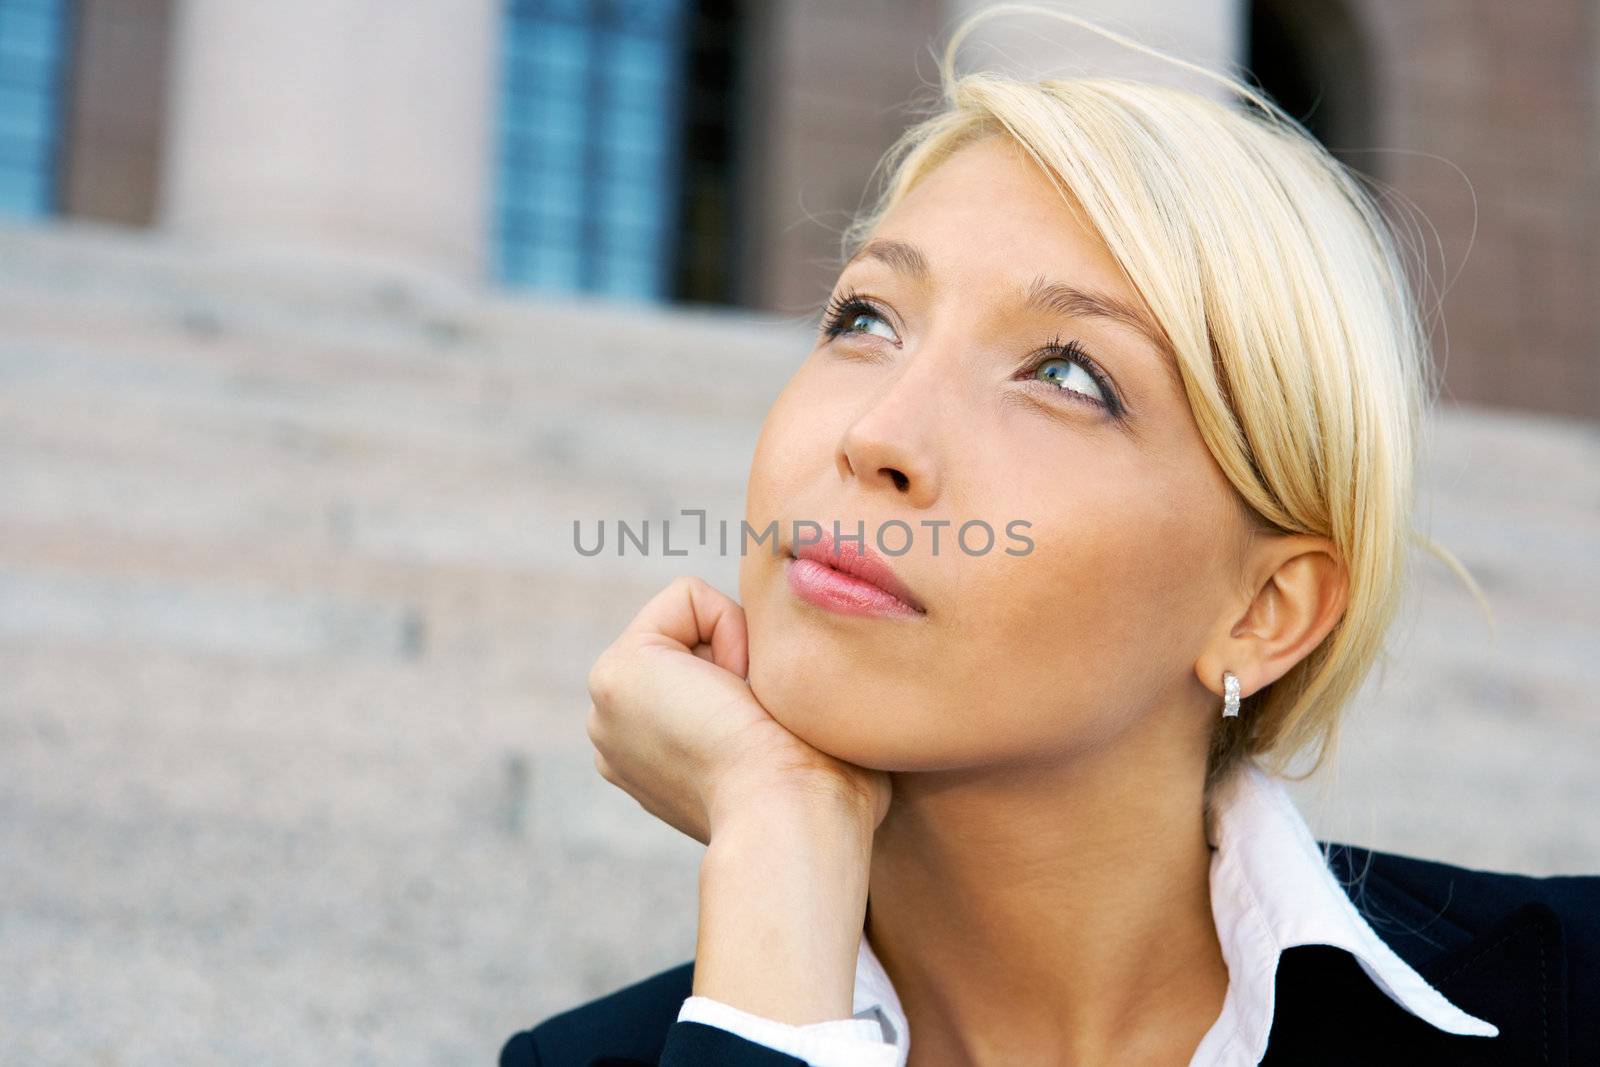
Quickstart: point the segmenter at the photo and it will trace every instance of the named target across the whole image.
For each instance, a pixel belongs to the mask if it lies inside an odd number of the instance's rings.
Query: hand
[[[849,764],[812,747],[776,721],[756,699],[748,683],[748,643],[744,613],[738,603],[696,576],[679,577],[651,599],[592,666],[587,683],[592,701],[586,725],[600,776],[633,796],[645,810],[706,845],[717,825],[767,804],[844,805],[875,829],[889,808],[889,775]]]

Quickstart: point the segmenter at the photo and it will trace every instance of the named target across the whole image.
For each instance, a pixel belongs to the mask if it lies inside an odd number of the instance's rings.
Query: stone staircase
[[[581,557],[572,550],[572,521],[669,519],[686,506],[738,523],[750,451],[764,411],[810,344],[799,320],[504,296],[308,263],[276,268],[117,231],[0,229],[0,1021],[0,1064],[487,1064],[511,1030],[692,955],[698,849],[596,776],[583,726],[587,665],[651,593],[686,569],[736,593],[737,558]],[[1430,491],[1431,528],[1481,579],[1497,612],[1497,640],[1448,571],[1429,562],[1391,667],[1353,716],[1333,793],[1296,785],[1318,832],[1458,862],[1546,873],[1600,869],[1600,829],[1581,815],[1600,807],[1600,442],[1595,425],[1455,409],[1440,418]]]

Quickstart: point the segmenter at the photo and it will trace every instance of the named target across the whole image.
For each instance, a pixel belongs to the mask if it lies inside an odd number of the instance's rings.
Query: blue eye
[[[870,332],[860,326],[875,320],[887,327],[887,319],[870,304],[851,291],[844,294],[832,302],[825,313],[823,328],[825,335],[831,339],[847,334],[858,334]],[[885,339],[896,341],[891,328]]]
[[[1040,361],[1031,372],[1037,380],[1052,382],[1064,391],[1077,392],[1101,404],[1105,404],[1104,391],[1094,376],[1080,359],[1063,356],[1050,356]]]
[[[1038,359],[1024,371],[1031,379],[1052,385],[1055,390],[1077,401],[1093,405],[1120,419],[1122,412],[1121,403],[1107,376],[1094,360],[1085,353],[1077,339],[1063,343],[1058,337],[1043,349]]]
[[[1119,419],[1123,416],[1123,405],[1108,376],[1084,350],[1076,339],[1064,343],[1058,335],[1022,373],[1032,380],[1038,381],[1077,402],[1089,404]],[[887,317],[870,302],[853,290],[848,290],[831,300],[824,314],[821,328],[824,336],[830,340],[843,336],[870,336],[876,333],[871,324],[877,323],[884,332],[877,335],[895,344],[900,344]]]

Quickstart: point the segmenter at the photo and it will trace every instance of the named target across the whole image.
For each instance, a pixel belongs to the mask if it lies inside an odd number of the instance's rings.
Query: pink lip
[[[880,557],[869,548],[853,540],[836,541],[825,531],[817,543],[791,548],[792,558],[785,568],[791,590],[809,602],[840,614],[877,617],[919,617],[927,614],[921,602]]]

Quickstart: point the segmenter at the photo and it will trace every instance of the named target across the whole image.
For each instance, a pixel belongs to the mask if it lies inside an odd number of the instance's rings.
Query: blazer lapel
[[[1389,943],[1425,978],[1461,1009],[1495,1024],[1501,1032],[1493,1038],[1448,1034],[1408,1012],[1378,987],[1353,955],[1328,945],[1302,946],[1285,950],[1279,964],[1272,1033],[1263,1064],[1302,1067],[1339,1064],[1449,1064],[1464,1067],[1503,1065],[1568,1067],[1566,961],[1560,918],[1546,904],[1534,902],[1522,905],[1478,935],[1469,935],[1458,927],[1436,926],[1427,930],[1438,938],[1396,937]],[[1386,894],[1363,902],[1376,913],[1405,914],[1416,902]]]
[[[1568,1065],[1567,972],[1563,933],[1559,916],[1546,904],[1529,901],[1467,944],[1417,969],[1447,997],[1467,1011],[1496,1024],[1502,1032],[1499,1038],[1475,1040],[1491,1046],[1509,1038],[1516,1048],[1516,1057],[1499,1062]]]

